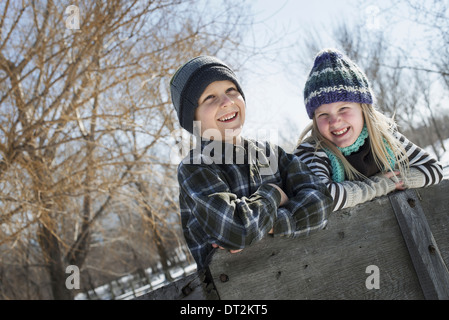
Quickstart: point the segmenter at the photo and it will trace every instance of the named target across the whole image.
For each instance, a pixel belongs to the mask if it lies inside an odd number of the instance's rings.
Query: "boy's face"
[[[195,112],[195,120],[201,122],[201,136],[209,139],[220,140],[231,143],[235,143],[235,139],[239,137],[245,120],[245,102],[242,96],[233,82],[228,80],[216,81],[209,84],[200,97],[198,101],[198,106]]]
[[[315,114],[314,114],[319,131],[324,137],[332,142],[339,147],[347,147],[353,144],[357,139],[363,129],[364,119],[362,109],[359,103],[347,102],[336,102],[329,104],[324,104],[315,110]]]

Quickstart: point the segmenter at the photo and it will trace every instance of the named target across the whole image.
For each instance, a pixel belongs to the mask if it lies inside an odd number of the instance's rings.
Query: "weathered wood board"
[[[449,180],[443,180],[439,185],[418,189],[416,191],[430,228],[434,237],[446,266],[449,266]]]
[[[326,228],[308,237],[299,239],[267,238],[237,254],[231,254],[223,250],[218,250],[214,256],[210,265],[210,271],[220,299],[382,299],[424,299],[424,295],[392,207],[388,197],[383,197],[353,208],[337,212],[332,215]],[[417,190],[429,225],[442,256],[447,266],[449,255],[449,181],[445,180],[438,185]],[[372,272],[366,269],[371,266],[376,266],[379,271],[379,289],[367,287],[366,282],[370,282]]]
[[[439,247],[435,240],[416,192],[415,190],[406,190],[389,196],[390,201],[398,222],[415,270],[419,280],[421,288],[426,299],[440,299],[449,300],[449,272],[439,250]]]
[[[210,271],[213,283],[206,277],[204,272],[198,272],[158,290],[149,293],[139,299],[200,299],[246,300],[285,299],[424,299],[425,296],[393,208],[398,200],[401,207],[405,199],[413,198],[416,206],[420,206],[420,216],[425,215],[425,223],[431,231],[432,242],[437,245],[438,253],[444,269],[449,263],[449,180],[445,180],[438,185],[420,189],[405,192],[383,197],[348,210],[343,210],[333,214],[326,229],[305,238],[294,239],[276,238],[267,238],[237,254],[231,254],[223,250],[217,250],[210,265]],[[379,289],[367,287],[373,274],[369,266],[377,266],[379,273]],[[428,238],[423,237],[422,243],[427,244]],[[421,237],[415,237],[415,242],[420,241]]]

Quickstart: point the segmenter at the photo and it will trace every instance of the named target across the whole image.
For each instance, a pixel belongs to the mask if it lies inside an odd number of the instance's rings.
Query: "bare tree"
[[[435,91],[434,87],[441,83],[441,79],[446,79],[446,72],[443,61],[449,61],[446,54],[428,55],[433,59],[425,64],[421,64],[409,56],[414,44],[408,44],[409,48],[395,44],[388,29],[392,25],[382,25],[376,30],[368,30],[364,21],[351,23],[341,22],[335,25],[331,31],[332,44],[327,43],[319,36],[320,32],[316,30],[310,30],[311,36],[304,37],[299,43],[297,66],[302,66],[302,72],[309,72],[314,56],[319,50],[332,45],[353,59],[363,69],[372,85],[376,98],[376,106],[388,116],[394,116],[401,130],[409,133],[408,137],[413,141],[422,140],[419,136],[420,134],[416,129],[425,123],[429,124],[428,129],[435,131],[441,142],[444,138],[439,127],[441,123],[435,120],[442,116],[443,108],[436,108],[441,97],[435,97],[428,94]],[[423,15],[427,17],[427,23],[432,26],[431,17],[442,23],[440,9],[447,7],[437,0],[439,5],[434,10],[429,7],[427,13],[419,12],[423,5],[421,2],[404,1],[411,4],[413,3],[416,16]],[[449,26],[446,19],[444,23],[448,28],[444,27],[440,24],[437,29],[440,34],[439,39],[446,39]],[[423,147],[433,143],[435,141],[423,140]],[[438,46],[439,52],[447,50],[447,46]],[[386,10],[385,16],[395,12]],[[428,85],[426,87],[423,79],[426,79]]]
[[[168,82],[176,67],[187,59],[199,54],[231,54],[241,38],[240,22],[245,20],[242,2],[221,2],[215,15],[203,15],[196,1],[78,1],[74,3],[46,1],[5,1],[0,4],[0,266],[0,296],[5,299],[12,298],[26,299],[37,298],[73,299],[73,292],[65,287],[67,265],[76,265],[82,270],[103,269],[93,265],[94,261],[109,261],[105,252],[89,261],[89,255],[93,247],[109,248],[105,238],[109,231],[111,217],[130,215],[131,203],[138,203],[143,195],[152,208],[170,211],[170,215],[178,215],[174,207],[156,204],[166,200],[153,197],[141,188],[138,195],[129,190],[139,190],[141,176],[163,189],[166,181],[154,179],[156,167],[153,163],[168,161],[150,157],[151,150],[178,125],[173,123],[174,115],[169,99]],[[157,242],[155,228],[145,230]],[[150,222],[155,224],[154,217],[146,215]],[[114,242],[129,243],[119,237]],[[162,224],[161,228],[171,228]]]

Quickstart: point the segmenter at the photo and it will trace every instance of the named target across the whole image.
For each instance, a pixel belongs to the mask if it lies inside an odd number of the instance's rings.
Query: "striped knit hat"
[[[305,105],[309,118],[312,119],[316,109],[323,104],[345,101],[350,102],[373,104],[374,97],[369,83],[365,75],[355,63],[338,51],[334,49],[326,49],[319,52],[316,57],[308,78],[305,85],[304,92]]]

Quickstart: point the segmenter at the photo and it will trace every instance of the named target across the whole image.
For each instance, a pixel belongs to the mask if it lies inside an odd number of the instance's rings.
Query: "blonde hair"
[[[402,143],[392,135],[396,125],[394,121],[394,117],[389,118],[377,111],[373,105],[369,104],[360,104],[361,106],[364,119],[370,139],[370,146],[374,160],[378,168],[383,168],[382,172],[394,171],[389,161],[389,154],[385,144],[389,146],[395,157],[396,163],[401,175],[405,177],[409,167],[409,161]],[[319,132],[315,117],[313,117],[313,121],[307,126],[301,134],[298,143],[298,148],[301,143],[308,141],[314,141],[316,146],[315,150],[327,148],[339,159],[340,159],[344,169],[347,180],[355,180],[361,178],[367,178],[357,170],[347,161],[345,157],[339,149]],[[306,136],[310,131],[310,137]]]

